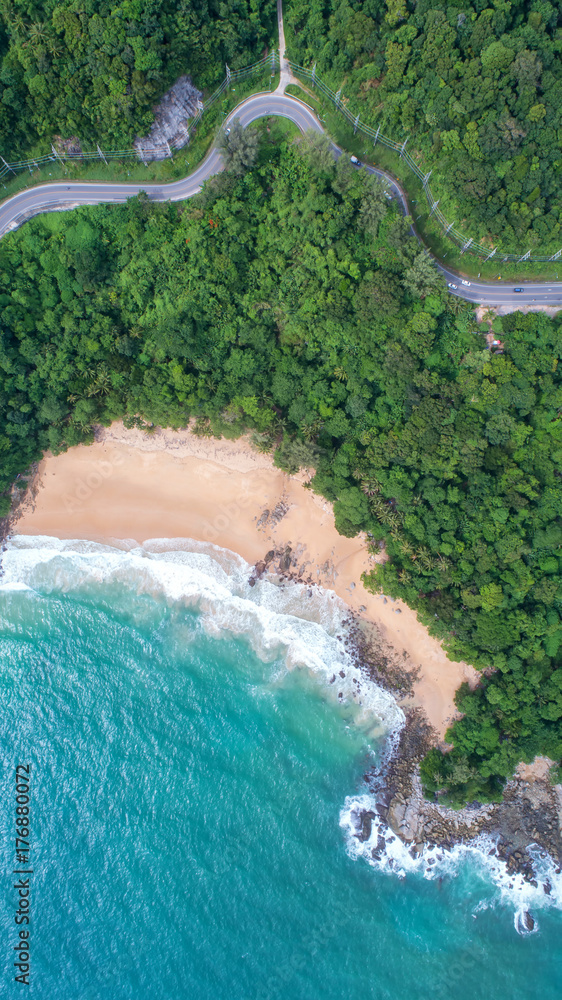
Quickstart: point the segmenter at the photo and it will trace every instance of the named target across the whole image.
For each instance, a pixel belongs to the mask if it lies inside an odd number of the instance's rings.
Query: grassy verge
[[[289,85],[286,92],[308,104],[321,120],[333,141],[368,164],[387,171],[397,179],[406,194],[416,229],[424,243],[435,257],[449,267],[470,278],[480,277],[485,280],[500,279],[522,284],[526,281],[553,281],[562,279],[562,261],[542,264],[534,262],[504,263],[499,252],[495,259],[486,261],[464,253],[445,236],[439,225],[431,218],[422,184],[407,166],[397,153],[380,144],[373,148],[373,141],[359,131],[355,135],[352,127],[327,99],[317,93],[313,95],[297,85]]]
[[[288,142],[300,136],[300,131],[296,125],[289,119],[281,117],[276,115],[272,115],[258,120],[255,125],[260,134],[260,160],[263,162],[268,162],[271,155],[271,149],[283,142]]]
[[[119,160],[109,160],[107,165],[100,160],[82,162],[71,160],[62,165],[58,162],[46,164],[32,172],[23,171],[10,180],[6,179],[0,190],[3,202],[20,191],[43,183],[60,180],[95,181],[99,182],[164,183],[180,179],[194,171],[206,155],[224,118],[243,100],[254,93],[275,89],[279,80],[278,72],[273,77],[267,72],[237,83],[223,94],[203,116],[188,146],[174,153],[173,159],[144,164],[135,157]]]

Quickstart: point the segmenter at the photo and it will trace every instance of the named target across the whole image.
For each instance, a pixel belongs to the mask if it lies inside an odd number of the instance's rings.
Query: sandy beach
[[[415,613],[401,602],[367,592],[361,582],[361,574],[373,565],[362,537],[351,539],[340,536],[335,528],[330,504],[303,487],[307,475],[289,476],[275,468],[270,457],[254,451],[246,439],[231,441],[197,437],[186,431],[157,430],[149,434],[116,423],[107,429],[101,428],[93,445],[75,447],[58,456],[46,456],[40,464],[33,503],[28,505],[12,531],[23,534],[44,535],[124,544],[141,543],[152,538],[191,538],[210,542],[238,553],[251,565],[263,559],[269,549],[291,545],[307,575],[323,586],[334,590],[352,609],[378,627],[382,642],[401,658],[407,668],[419,668],[412,704],[422,706],[441,740],[455,712],[453,694],[464,680],[474,683],[478,674],[469,664],[450,662],[441,646],[418,621]]]

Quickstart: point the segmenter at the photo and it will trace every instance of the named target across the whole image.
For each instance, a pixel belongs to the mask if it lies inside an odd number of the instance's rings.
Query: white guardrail
[[[544,262],[558,260],[562,255],[562,249],[552,255],[535,255],[529,250],[521,254],[512,253],[502,250],[499,245],[491,250],[481,246],[471,238],[455,229],[454,223],[449,223],[438,206],[440,201],[434,198],[429,182],[432,170],[424,175],[406,149],[407,138],[402,144],[391,139],[381,133],[379,128],[375,130],[370,126],[361,122],[359,114],[355,115],[342,103],[341,88],[337,93],[333,91],[318,77],[315,66],[310,70],[287,59],[292,72],[297,76],[303,76],[335,105],[336,109],[352,124],[355,132],[359,131],[373,139],[374,146],[379,142],[398,153],[415,175],[421,180],[430,211],[430,215],[438,222],[444,233],[456,246],[461,248],[461,254],[466,252],[486,260],[494,258],[502,262]]]
[[[98,145],[95,151],[66,152],[52,148],[50,153],[34,158],[7,163],[0,155],[0,180],[4,179],[11,173],[15,174],[28,169],[31,174],[33,170],[50,163],[57,162],[63,163],[74,160],[83,161],[132,158],[143,161],[152,158],[163,159],[171,157],[174,151],[183,147],[166,145],[165,146],[133,148],[122,150],[102,151]],[[189,127],[192,131],[200,121],[204,114],[233,83],[269,68],[273,74],[279,66],[278,52],[274,49],[260,60],[238,70],[231,70],[227,67],[226,76],[223,82],[209,98],[201,104],[193,118],[189,119]]]

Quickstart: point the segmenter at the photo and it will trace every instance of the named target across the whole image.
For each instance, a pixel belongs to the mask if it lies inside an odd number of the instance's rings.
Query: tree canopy
[[[6,160],[23,154],[38,144],[44,153],[55,136],[72,137],[110,149],[129,147],[135,135],[145,135],[153,121],[152,107],[169,86],[182,74],[190,74],[201,89],[213,86],[223,79],[227,62],[233,69],[253,62],[260,57],[275,28],[275,3],[271,0],[257,4],[251,0],[103,0],[0,0],[0,152]]]
[[[423,770],[427,789],[446,786],[453,800],[494,797],[519,760],[539,752],[562,758],[562,437],[562,323],[543,314],[513,314],[494,322],[504,352],[490,351],[470,307],[451,297],[393,203],[385,201],[366,172],[328,164],[317,152],[317,140],[289,142],[278,119],[262,135],[255,167],[243,173],[223,171],[187,204],[153,204],[143,196],[123,206],[86,208],[38,217],[0,242],[0,489],[8,491],[13,479],[47,448],[56,451],[92,438],[92,424],[122,418],[131,425],[152,422],[179,428],[195,417],[197,432],[235,436],[250,428],[259,447],[274,450],[277,465],[290,471],[302,466],[315,470],[310,487],[333,502],[337,529],[349,537],[364,529],[374,549],[384,542],[390,560],[372,571],[366,585],[406,600],[455,658],[465,658],[484,671],[477,691],[460,690],[457,702],[465,716],[449,730],[452,753],[428,757]]]
[[[471,236],[489,237],[515,252],[542,248],[556,252],[562,247],[561,208],[562,81],[560,4],[541,0],[447,2],[439,0],[285,0],[286,41],[293,58],[303,66],[317,65],[318,72],[337,90],[341,87],[367,122],[398,141],[410,137],[409,149],[426,171],[432,168],[432,187],[447,218],[467,221]]]

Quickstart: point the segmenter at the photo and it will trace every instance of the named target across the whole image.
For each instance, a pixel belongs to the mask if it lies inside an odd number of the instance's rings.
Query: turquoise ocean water
[[[365,684],[347,660],[342,641],[344,608],[335,597],[295,585],[247,587],[248,567],[238,557],[206,545],[156,542],[133,552],[77,542],[16,538],[8,545],[0,588],[2,802],[1,997],[30,996],[44,1000],[343,1000],[558,998],[562,993],[560,881],[550,895],[511,883],[482,850],[414,861],[395,842],[376,865],[353,837],[353,809],[366,798],[362,777],[401,720],[391,697]],[[14,771],[17,764],[31,764],[31,988],[13,982],[16,894],[14,887]],[[523,937],[514,929],[514,914],[528,904],[537,920],[537,932]]]

